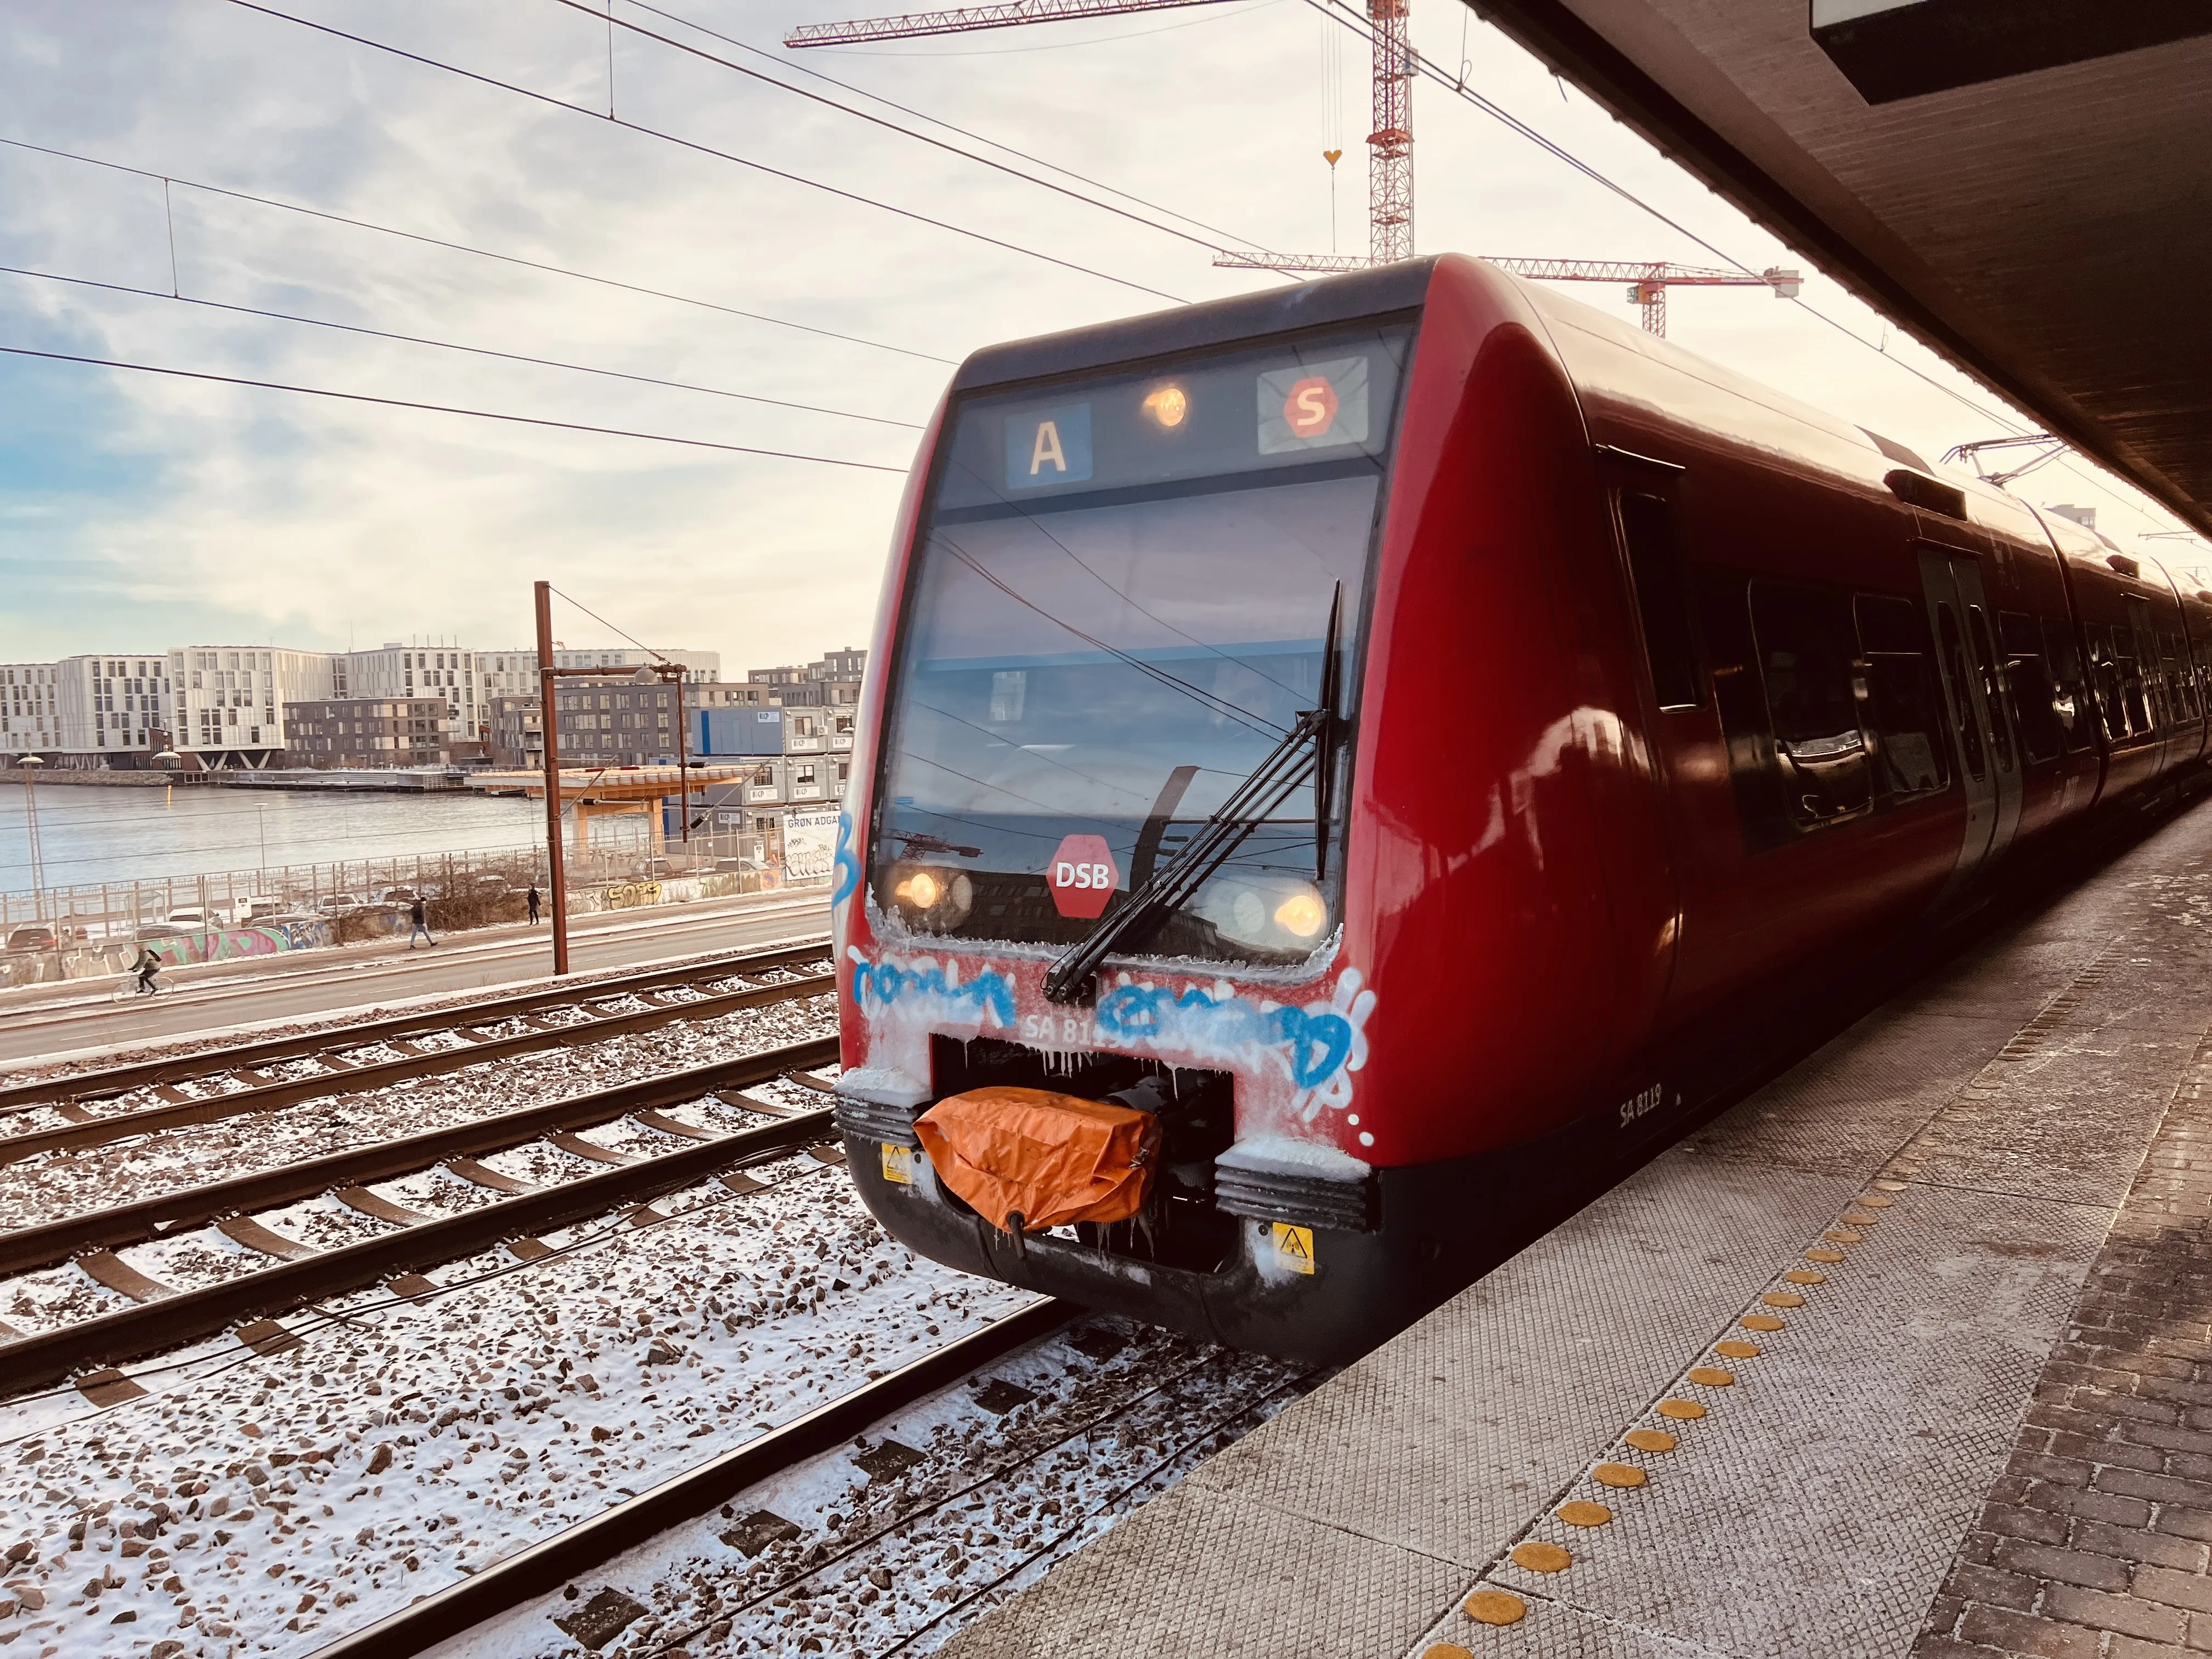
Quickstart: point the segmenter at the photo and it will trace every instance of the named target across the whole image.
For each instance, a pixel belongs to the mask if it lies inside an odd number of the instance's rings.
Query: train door
[[[1709,719],[1705,678],[1699,669],[1678,499],[1681,467],[1609,447],[1599,447],[1600,477],[1607,487],[1619,555],[1648,674],[1648,690],[1640,696],[1661,823],[1667,844],[1663,903],[1668,913],[1650,991],[1655,1004],[1663,1002],[1672,987],[1682,943],[1684,886],[1696,880],[1688,855],[1696,838],[1682,823],[1680,757],[1700,740]]]
[[[1977,872],[1995,863],[2007,849],[2018,827],[2021,802],[2020,759],[1979,563],[1969,556],[1923,544],[1919,559],[1936,655],[1969,811],[1954,872],[1937,900],[1946,904],[1971,884]]]

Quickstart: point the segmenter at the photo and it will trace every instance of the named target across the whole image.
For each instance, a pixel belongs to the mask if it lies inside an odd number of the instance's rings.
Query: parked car
[[[258,896],[249,899],[240,908],[237,920],[240,924],[248,924],[289,913],[291,908],[283,898],[269,896]]]
[[[167,921],[190,932],[202,932],[226,926],[223,913],[218,908],[211,907],[188,906],[173,909],[167,917]]]
[[[418,896],[416,890],[411,887],[401,885],[386,888],[381,894],[380,902],[386,904],[411,905]]]
[[[189,936],[202,930],[171,922],[156,921],[143,923],[136,929],[135,939],[139,940],[174,939]]]
[[[319,901],[317,908],[326,915],[334,915],[366,908],[368,902],[359,895],[349,893],[337,893]]]
[[[30,924],[17,927],[8,932],[3,949],[9,953],[24,953],[58,949],[58,941],[52,929],[42,924]]]

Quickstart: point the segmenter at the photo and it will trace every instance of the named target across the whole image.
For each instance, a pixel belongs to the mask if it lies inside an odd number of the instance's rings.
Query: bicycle
[[[139,988],[139,976],[135,971],[126,971],[119,976],[115,988],[108,1000],[112,1003],[119,1004],[137,1000],[148,994],[157,995],[168,994],[172,988],[161,982],[157,974],[149,983],[149,989],[143,991]]]

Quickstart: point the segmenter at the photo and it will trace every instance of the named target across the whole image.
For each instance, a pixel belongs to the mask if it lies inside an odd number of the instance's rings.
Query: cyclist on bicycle
[[[155,976],[161,965],[161,959],[147,945],[142,943],[139,955],[129,971],[139,980],[139,994],[155,994],[159,988],[155,983]]]

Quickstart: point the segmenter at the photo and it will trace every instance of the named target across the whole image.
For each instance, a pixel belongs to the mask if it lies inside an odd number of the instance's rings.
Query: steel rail
[[[554,1593],[573,1579],[709,1511],[750,1487],[845,1443],[875,1423],[1019,1346],[1052,1333],[1077,1312],[1070,1305],[1047,1297],[892,1371],[685,1473],[677,1476],[316,1650],[317,1659],[406,1659],[530,1601]]]
[[[0,1114],[40,1105],[102,1098],[132,1089],[189,1080],[259,1065],[316,1056],[428,1030],[462,1029],[520,1016],[550,1006],[577,1006],[669,986],[773,968],[820,957],[830,948],[826,937],[794,945],[745,952],[465,1004],[246,1042],[199,1053],[132,1063],[0,1088]]]
[[[62,1263],[88,1250],[127,1246],[228,1217],[280,1207],[335,1188],[361,1185],[424,1170],[451,1158],[503,1151],[553,1133],[596,1127],[631,1114],[697,1099],[718,1089],[762,1081],[781,1072],[827,1063],[837,1056],[836,1039],[823,1038],[562,1098],[495,1116],[391,1140],[0,1234],[0,1273],[19,1273]]]
[[[0,1138],[0,1166],[51,1152],[82,1149],[151,1133],[279,1109],[325,1096],[356,1093],[402,1080],[466,1069],[470,1066],[543,1049],[593,1042],[609,1035],[635,1032],[830,993],[837,981],[827,972],[691,1001],[592,1019],[590,1023],[477,1042],[467,1047],[354,1066],[347,1069],[301,1079],[259,1084],[222,1095],[84,1119]]]
[[[783,1157],[814,1144],[832,1126],[830,1108],[700,1142],[655,1158],[491,1202],[460,1214],[421,1221],[386,1235],[287,1261],[220,1284],[185,1291],[0,1345],[0,1398],[49,1387],[94,1367],[119,1364],[204,1339],[242,1322],[264,1318],[404,1273],[479,1253],[502,1243],[683,1188],[738,1165]],[[722,1085],[766,1080],[794,1064],[820,1064],[836,1057],[835,1039],[823,1039],[712,1067]],[[694,1070],[688,1097],[703,1092]]]

